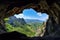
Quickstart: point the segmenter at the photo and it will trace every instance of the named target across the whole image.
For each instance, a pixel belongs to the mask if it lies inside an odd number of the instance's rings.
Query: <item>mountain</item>
[[[39,23],[43,23],[43,21],[36,19],[30,19],[18,18],[14,17],[16,16],[13,16],[9,17],[8,23],[12,25],[16,26],[17,23],[16,22],[20,23],[22,25],[30,23],[35,23],[35,22]]]
[[[25,19],[26,23],[33,23],[37,22],[42,23],[43,21],[35,19]]]
[[[16,25],[18,23],[14,23],[16,22],[20,23],[22,25],[26,24],[25,20],[22,18],[17,18],[14,16],[9,17],[10,20],[8,20],[8,23],[12,25]]]

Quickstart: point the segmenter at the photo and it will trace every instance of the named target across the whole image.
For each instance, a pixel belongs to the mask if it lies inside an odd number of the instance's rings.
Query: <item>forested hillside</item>
[[[30,37],[38,36],[42,36],[40,35],[44,36],[42,34],[44,33],[45,23],[43,22],[39,23],[41,22],[37,22],[27,23],[29,24],[25,23],[24,25],[20,22],[16,20],[12,23],[17,24],[14,26],[12,25],[7,21],[11,19],[7,18],[3,19],[5,20],[5,23],[7,32],[17,31],[21,33],[25,34]]]

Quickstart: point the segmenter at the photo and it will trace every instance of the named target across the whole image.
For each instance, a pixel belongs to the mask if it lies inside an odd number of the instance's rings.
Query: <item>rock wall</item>
[[[35,9],[36,11],[38,11],[38,12],[46,12],[49,15],[49,19],[48,20],[47,23],[46,23],[47,25],[46,25],[46,31],[44,36],[51,36],[52,35],[52,36],[55,36],[56,35],[56,36],[59,35],[60,36],[60,34],[57,33],[60,32],[59,28],[60,29],[60,1],[59,0],[41,0],[40,1],[38,0],[38,3],[33,3],[32,1],[31,3],[28,4],[26,4],[22,6],[21,3],[19,3],[20,4],[20,6],[16,6],[17,4],[16,3],[13,3],[13,7],[12,4],[1,4],[1,7],[0,7],[0,20],[3,20],[4,18],[14,15],[14,14],[19,14],[19,11],[21,13],[23,9],[26,9],[26,8],[32,8]],[[2,22],[0,21],[0,27],[2,27],[4,25],[4,22]],[[14,4],[16,4],[15,6]],[[3,28],[5,28],[5,26]],[[3,29],[3,30],[5,30]],[[35,1],[36,2],[36,1]],[[3,7],[4,6],[4,7]],[[3,24],[2,23],[3,23]],[[1,25],[2,25],[2,26]]]

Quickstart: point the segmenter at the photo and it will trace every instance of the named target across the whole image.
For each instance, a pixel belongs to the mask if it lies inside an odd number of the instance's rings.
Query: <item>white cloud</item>
[[[23,14],[19,14],[20,18],[23,18],[25,16]]]
[[[41,12],[37,12],[37,15],[42,16]]]
[[[20,14],[16,15],[18,14],[13,15],[17,18],[23,18],[25,16],[22,14]]]
[[[40,18],[39,19],[39,20],[46,21],[48,20],[49,16],[50,15],[46,15],[46,17]]]
[[[28,16],[24,16],[24,14],[20,14],[16,15],[18,14],[13,15],[17,18],[21,18],[28,19],[39,19],[37,18],[30,17]]]
[[[21,13],[17,15],[18,14],[13,15],[17,18],[21,18],[28,19],[36,19],[44,21],[48,21],[47,20],[49,17],[49,15],[45,15],[47,16],[41,18],[42,15],[41,12],[39,12],[36,14],[40,16],[40,18],[30,17],[31,16],[26,16],[22,13]]]
[[[39,18],[28,17],[30,16],[25,16],[22,18],[27,19],[37,19]]]
[[[50,18],[49,17],[49,15],[47,15],[46,19]]]
[[[22,17],[25,19],[31,19],[31,17],[27,16]]]

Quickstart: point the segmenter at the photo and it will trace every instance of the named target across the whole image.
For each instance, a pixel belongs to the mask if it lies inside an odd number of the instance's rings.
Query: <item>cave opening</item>
[[[4,19],[7,32],[17,31],[21,33],[25,34],[29,37],[33,37],[37,36],[38,38],[38,36],[42,37],[44,35],[46,26],[47,24],[46,23],[49,18],[49,15],[46,13],[38,12],[32,8],[28,8],[30,9],[26,9],[22,10],[22,13],[14,14],[14,15]]]
[[[21,32],[22,34],[26,34],[28,37],[32,37],[33,40],[37,39],[38,40],[39,39],[40,40],[40,37],[42,37],[45,40],[43,37],[48,38],[50,40],[49,37],[53,37],[51,38],[53,40],[52,38],[60,37],[60,1],[57,0],[57,1],[56,0],[54,1],[54,0],[39,0],[39,1],[37,0],[38,1],[37,4],[36,1],[35,2],[34,1],[30,3],[30,2],[27,1],[28,3],[24,2],[23,3],[19,1],[18,3],[18,0],[16,2],[14,1],[14,2],[8,2],[9,1],[1,2],[1,4],[0,4],[0,34],[6,33],[6,31],[9,32],[8,35],[10,32],[12,32],[12,31],[18,31],[18,32]],[[15,18],[19,18],[18,16],[20,15],[20,19],[22,19],[21,21],[25,19],[22,18],[23,16],[21,16],[23,14],[22,12],[24,9],[30,9],[31,8],[35,9],[38,12],[37,15],[41,16],[41,14],[40,13],[42,13],[42,14],[46,14],[49,15],[49,18],[47,19],[47,21],[45,21],[46,22],[46,25],[44,26],[45,28],[44,28],[44,30],[41,31],[42,32],[42,34],[39,34],[39,30],[35,31],[35,26],[36,26],[36,24],[37,24],[38,27],[40,24],[38,25],[38,23],[34,24],[34,25],[30,24],[28,25],[28,24],[27,25],[25,21],[23,21],[24,23],[18,23],[18,21],[13,22],[13,23],[9,22],[9,23],[11,23],[11,24],[9,24],[7,23],[9,19],[10,21],[11,17],[15,16]],[[17,24],[18,25],[18,28],[17,29],[15,24]],[[36,35],[38,38],[35,38]],[[34,17],[32,16],[30,19]],[[4,39],[5,38],[5,35],[3,39],[6,40]],[[45,24],[44,21],[43,24]],[[31,14],[30,12],[29,14]],[[15,19],[15,20],[17,20],[17,19]],[[37,29],[39,29],[39,27]],[[24,28],[23,30],[22,28]],[[24,39],[23,37],[22,39]],[[24,0],[21,0],[24,1]],[[19,14],[20,11],[20,14]],[[23,25],[20,25],[23,24]],[[36,16],[36,17],[38,17]],[[9,17],[7,18],[7,17]],[[14,19],[12,18],[14,20]],[[34,27],[32,28],[32,27]],[[5,29],[5,28],[7,28]],[[28,31],[26,32],[26,31]],[[43,31],[45,31],[43,32]],[[35,34],[37,34],[35,35]],[[3,38],[1,37],[1,38]],[[26,4],[25,3],[26,3]],[[4,19],[5,18],[5,19]],[[10,19],[9,18],[10,18]],[[35,19],[35,18],[34,18]],[[4,19],[4,20],[3,19]],[[20,21],[20,20],[19,20]],[[14,24],[13,24],[14,23]],[[13,24],[13,25],[12,24]],[[32,25],[32,26],[31,25]],[[45,27],[46,26],[46,27]],[[33,29],[34,29],[34,30]],[[20,30],[21,30],[21,31]],[[44,35],[43,34],[44,34]],[[13,36],[13,35],[12,35]],[[42,35],[43,35],[43,36]],[[15,38],[14,38],[15,39]],[[29,39],[30,39],[30,38]]]

